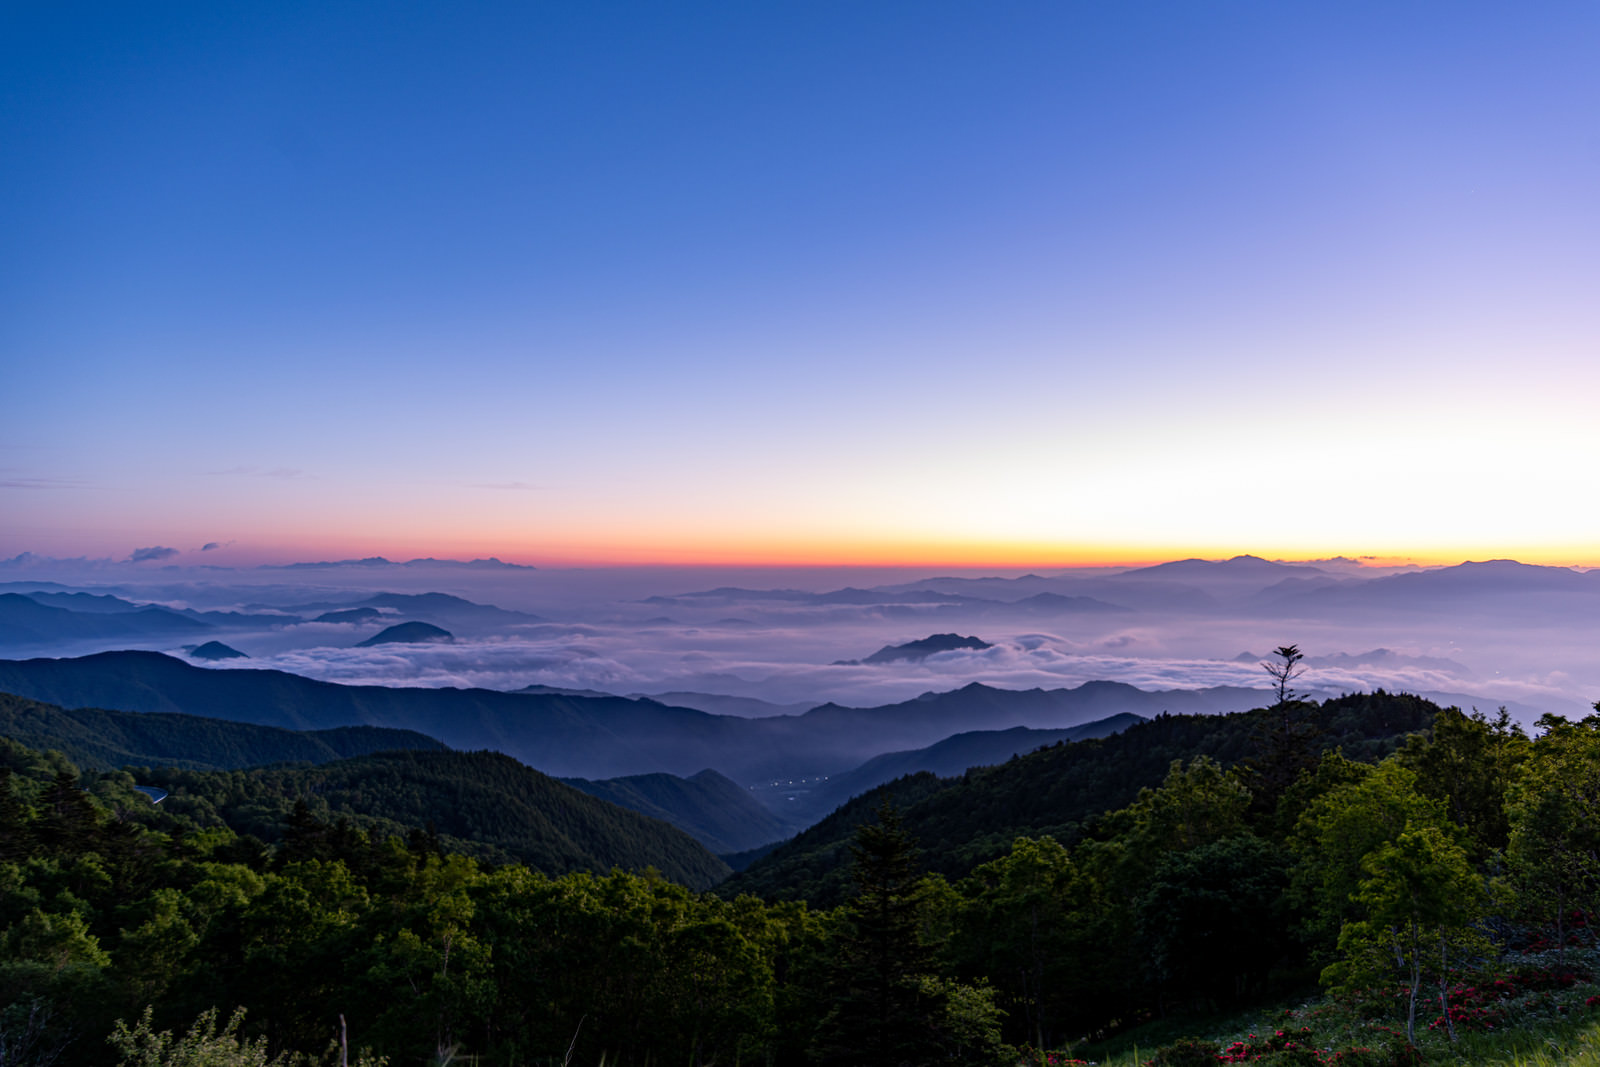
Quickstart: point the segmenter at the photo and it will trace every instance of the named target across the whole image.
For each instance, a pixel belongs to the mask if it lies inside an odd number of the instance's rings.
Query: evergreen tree
[[[92,849],[99,824],[99,814],[89,796],[79,785],[77,776],[65,769],[57,773],[41,795],[39,812],[33,826],[38,842],[48,851],[59,855],[72,856]]]
[[[812,1051],[823,1063],[845,1067],[896,1067],[902,1064],[925,1064],[941,1058],[938,1028],[944,1014],[943,994],[920,980],[934,971],[934,952],[922,934],[929,904],[919,869],[917,850],[892,807],[880,807],[877,822],[861,825],[852,848],[856,896],[844,909],[835,935],[832,1009],[822,1023]]]
[[[20,861],[26,859],[33,847],[33,833],[29,824],[28,811],[17,795],[11,781],[12,773],[10,767],[0,766],[0,862]]]

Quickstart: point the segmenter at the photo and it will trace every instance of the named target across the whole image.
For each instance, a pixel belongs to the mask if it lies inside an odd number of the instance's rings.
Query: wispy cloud
[[[34,477],[20,476],[4,470],[0,470],[0,489],[51,490],[82,488],[87,484],[79,480],[54,477]]]
[[[91,559],[85,556],[64,559],[37,555],[30,551],[24,551],[8,559],[0,560],[0,568],[9,569],[64,567],[79,569],[98,569],[110,565],[113,561],[109,558]]]
[[[134,563],[163,560],[172,558],[180,554],[178,549],[164,546],[150,546],[152,547],[136,548],[130,555],[128,561]]]

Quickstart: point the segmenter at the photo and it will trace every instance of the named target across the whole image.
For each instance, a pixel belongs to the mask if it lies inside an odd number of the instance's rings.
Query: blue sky
[[[1445,559],[1494,554],[1600,564],[1590,402],[1600,386],[1599,7],[1424,3],[484,5],[12,5],[0,25],[0,384],[13,399],[0,440],[0,552],[126,555],[134,546],[224,543],[241,562],[309,554],[493,554],[520,560],[1130,561],[1182,554],[1371,554]]]

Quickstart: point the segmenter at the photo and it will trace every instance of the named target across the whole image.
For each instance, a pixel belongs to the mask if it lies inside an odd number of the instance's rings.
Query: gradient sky
[[[1365,553],[1443,561],[1491,557],[1600,565],[1600,5],[1406,2],[916,3],[6,4],[0,11],[0,551],[121,557],[156,544],[227,563],[382,554],[572,561],[1135,562],[1186,555]]]

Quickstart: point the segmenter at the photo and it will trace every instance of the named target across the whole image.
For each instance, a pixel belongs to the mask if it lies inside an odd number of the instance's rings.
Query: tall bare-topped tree
[[[1257,753],[1245,763],[1257,776],[1252,785],[1258,810],[1271,813],[1288,788],[1304,773],[1315,765],[1318,759],[1316,705],[1302,699],[1292,684],[1305,670],[1303,654],[1296,644],[1276,647],[1271,658],[1261,664],[1272,678],[1276,702],[1268,709],[1263,709],[1261,724],[1256,736]]]
[[[1304,671],[1303,656],[1297,645],[1279,646],[1272,654],[1279,659],[1264,661],[1261,665],[1273,679],[1278,705],[1283,705],[1299,696],[1292,687],[1293,680]]]

